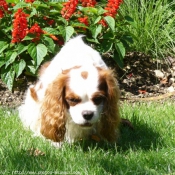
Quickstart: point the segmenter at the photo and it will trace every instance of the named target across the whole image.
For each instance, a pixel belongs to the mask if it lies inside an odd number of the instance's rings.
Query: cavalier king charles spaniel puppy
[[[120,121],[119,111],[118,107],[119,93],[118,85],[113,71],[108,68],[102,59],[99,53],[84,43],[81,36],[77,36],[66,43],[57,55],[50,62],[46,62],[39,70],[39,77],[37,83],[29,87],[27,91],[25,101],[19,108],[19,115],[24,125],[32,130],[36,135],[40,135],[54,142],[59,143],[66,141],[70,143],[80,139],[89,139],[92,135],[96,135],[101,140],[110,142],[114,142],[117,140],[118,132],[118,128]]]

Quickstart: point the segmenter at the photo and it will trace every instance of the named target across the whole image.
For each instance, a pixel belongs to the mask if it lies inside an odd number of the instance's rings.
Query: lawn
[[[85,142],[76,143],[72,145],[64,144],[62,148],[58,149],[51,146],[49,142],[37,137],[33,137],[31,132],[23,129],[22,125],[15,110],[0,108],[0,174],[63,174],[102,175],[106,174],[119,175],[161,175],[175,174],[175,102],[165,101],[167,102],[135,103],[123,103],[121,106],[121,116],[130,120],[134,127],[134,131],[126,127],[121,127],[121,135],[117,145],[98,143],[94,141],[90,142],[89,141]]]

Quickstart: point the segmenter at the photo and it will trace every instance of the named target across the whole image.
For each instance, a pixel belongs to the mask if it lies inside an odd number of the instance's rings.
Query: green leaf
[[[16,58],[18,54],[16,53],[18,52],[8,52],[7,56],[6,57],[7,63],[6,61],[5,68],[6,68],[15,61]]]
[[[77,22],[75,22],[71,24],[73,27],[78,27],[87,28],[89,27],[85,25],[85,24]]]
[[[86,39],[86,40],[92,43],[99,44],[98,40],[97,39],[87,38]]]
[[[112,48],[113,44],[111,40],[103,40],[103,42],[101,42],[101,52],[104,53],[109,52]]]
[[[101,7],[99,7],[98,10],[98,15],[101,15],[105,13],[106,12],[108,11],[106,10],[105,10]]]
[[[123,61],[125,54],[126,53],[125,48],[121,42],[119,42],[115,44],[116,51],[115,49],[114,54],[114,60],[115,60],[119,67],[123,68]]]
[[[95,19],[94,24],[96,24],[101,20],[101,16],[99,16]]]
[[[113,58],[114,60],[120,68],[123,68],[124,64],[123,63],[123,59],[119,53],[115,50],[114,53],[114,57]]]
[[[39,66],[43,60],[44,56],[45,57],[47,53],[47,47],[43,44],[38,44],[37,47],[37,66]]]
[[[92,33],[93,38],[95,38],[96,39],[99,34],[100,34],[102,30],[102,26],[100,25],[96,26],[98,27],[93,28]]]
[[[21,43],[19,43],[17,47],[17,49],[18,55],[22,53],[27,50],[28,46],[26,46]]]
[[[59,35],[59,31],[53,28],[47,27],[42,29],[48,33],[48,34]]]
[[[137,26],[136,20],[135,22],[134,19],[129,16],[125,16],[125,20],[133,27],[136,28]]]
[[[12,91],[14,79],[15,77],[15,72],[13,68],[13,66],[9,66],[7,69],[4,67],[1,68],[1,77],[2,81],[6,84],[9,90]]]
[[[6,63],[6,59],[5,61],[4,57],[0,57],[0,68]]]
[[[65,30],[65,42],[66,42],[70,39],[74,32],[74,28],[71,26],[67,26]]]
[[[12,3],[16,4],[20,2],[20,0],[6,0],[6,2],[11,3]]]
[[[31,8],[32,10],[30,14],[30,17],[32,17],[37,14],[37,12],[36,8],[33,7]]]
[[[114,18],[110,17],[112,16],[107,16],[103,18],[105,19],[105,20],[112,31],[115,31],[115,22]]]
[[[20,61],[15,63],[14,67],[15,69],[16,77],[19,77],[22,73],[23,71],[26,66],[26,62],[25,61],[21,59]]]
[[[55,46],[56,46],[54,42],[49,36],[43,35],[43,37],[41,37],[41,39],[43,42],[46,47],[47,45],[48,51],[50,51],[52,53],[56,52],[55,51]]]
[[[127,20],[129,22],[134,22],[134,19],[129,16],[125,16],[125,20]]]
[[[30,3],[20,2],[16,4],[13,8],[14,10],[18,10],[18,9],[26,7],[30,7]]]
[[[28,51],[30,55],[35,62],[35,65],[38,66],[40,65],[43,60],[44,56],[45,57],[47,53],[47,47],[43,44],[38,44],[37,47],[34,43],[30,43],[32,44],[29,44],[28,49]]]
[[[98,13],[97,8],[89,7],[79,7],[80,11],[83,11],[84,13],[85,14],[89,16],[89,15],[93,15]]]
[[[103,39],[109,39],[107,40],[111,39],[109,40],[114,40],[115,37],[113,32],[110,31],[112,30],[109,30],[103,35]]]
[[[119,53],[120,53],[123,58],[124,58],[124,57],[126,53],[125,47],[124,46],[122,42],[117,42],[115,45],[115,47]]]
[[[31,65],[28,65],[26,69],[28,70],[29,74],[34,75],[36,74],[37,68]]]
[[[23,38],[22,42],[23,41],[27,40],[31,40],[35,38],[36,36],[36,35],[29,33]]]
[[[1,53],[10,45],[8,43],[4,41],[0,41],[0,53]]]
[[[33,43],[32,43],[28,45],[28,52],[29,54],[36,63],[37,57],[36,59],[37,55],[36,50],[36,45]]]

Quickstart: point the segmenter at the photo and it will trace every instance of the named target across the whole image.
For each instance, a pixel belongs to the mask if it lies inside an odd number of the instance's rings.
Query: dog
[[[37,135],[44,136],[44,138],[48,139],[55,143],[60,143],[67,142],[72,143],[75,141],[82,139],[90,139],[92,135],[96,135],[100,140],[110,142],[116,142],[118,135],[118,130],[120,119],[118,103],[119,99],[119,90],[117,81],[114,72],[108,68],[102,59],[99,53],[91,47],[84,43],[82,36],[78,36],[71,39],[65,44],[57,55],[49,62],[42,65],[39,71],[39,77],[36,83],[28,88],[24,102],[19,108],[19,115],[21,120],[25,127],[29,128]]]

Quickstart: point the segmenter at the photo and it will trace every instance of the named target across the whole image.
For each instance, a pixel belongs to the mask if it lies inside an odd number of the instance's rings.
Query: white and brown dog
[[[118,105],[119,95],[119,91],[116,79],[113,72],[106,65],[97,51],[96,51],[87,45],[82,41],[82,36],[78,36],[69,41],[65,45],[52,61],[45,63],[41,68],[39,72],[39,79],[36,84],[29,87],[26,96],[24,103],[19,109],[19,114],[22,121],[25,126],[30,128],[36,135],[41,135],[50,140],[60,143],[64,141],[72,142],[81,139],[88,139],[92,134],[97,135],[103,140],[111,142],[116,141],[118,133],[117,130],[120,121]]]

